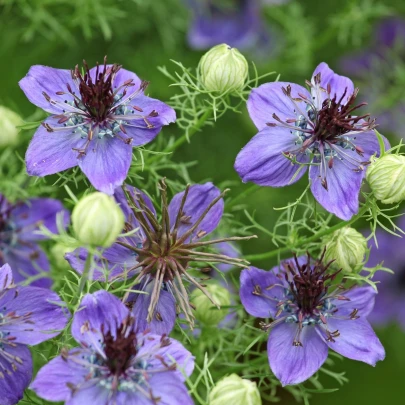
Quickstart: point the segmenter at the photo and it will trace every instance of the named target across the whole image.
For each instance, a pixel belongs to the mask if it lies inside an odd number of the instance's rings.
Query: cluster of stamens
[[[196,250],[204,248],[223,242],[249,239],[256,236],[246,237],[232,237],[203,241],[197,241],[205,235],[205,231],[199,230],[200,224],[212,208],[225,194],[227,189],[210,203],[198,219],[192,225],[190,221],[191,217],[184,210],[190,186],[186,187],[174,225],[169,223],[169,219],[166,184],[163,179],[159,184],[161,195],[161,205],[162,213],[160,223],[139,193],[134,196],[127,192],[127,197],[132,209],[133,214],[138,222],[145,237],[141,247],[119,241],[117,243],[135,252],[138,256],[139,263],[128,271],[141,269],[140,273],[133,284],[143,281],[149,282],[154,279],[153,289],[151,293],[151,301],[148,311],[148,322],[153,319],[162,320],[162,314],[158,313],[156,309],[162,287],[166,288],[172,293],[190,325],[193,326],[193,318],[192,305],[189,301],[187,291],[183,283],[183,278],[197,288],[203,291],[212,302],[217,305],[206,290],[205,285],[200,283],[188,273],[189,263],[193,262],[193,268],[206,274],[207,263],[225,263],[244,268],[249,264],[245,260],[207,251]],[[190,228],[179,237],[178,233],[180,224],[189,224]],[[127,222],[127,231],[133,230],[133,225]]]
[[[354,308],[347,318],[338,317],[338,308],[335,304],[334,300],[350,301],[344,294],[346,288],[340,284],[330,293],[330,288],[340,271],[331,271],[330,267],[333,261],[323,265],[325,250],[318,260],[313,261],[308,254],[306,263],[301,265],[297,257],[292,261],[283,263],[283,270],[276,275],[280,280],[280,284],[270,285],[263,291],[259,285],[254,286],[252,294],[277,302],[277,312],[271,324],[260,323],[261,328],[266,331],[275,326],[284,322],[297,324],[297,332],[293,342],[293,346],[303,346],[300,337],[304,327],[317,325],[323,329],[326,335],[326,340],[332,342],[340,335],[339,331],[329,331],[328,326],[328,318],[355,320],[359,309]],[[283,299],[272,296],[270,291],[274,288],[283,288]]]
[[[77,152],[79,157],[86,155],[89,144],[95,137],[102,138],[106,136],[118,138],[127,144],[132,144],[132,138],[128,136],[125,127],[132,127],[146,129],[155,128],[150,119],[158,116],[158,112],[154,110],[145,113],[142,108],[136,105],[131,105],[132,100],[146,89],[148,82],[142,81],[138,89],[128,95],[128,89],[136,85],[132,79],[128,79],[118,87],[114,87],[114,80],[121,67],[120,65],[107,66],[107,60],[105,56],[103,68],[97,63],[94,78],[85,60],[83,62],[85,69],[83,74],[77,65],[70,73],[75,86],[74,90],[70,84],[66,82],[66,89],[55,92],[58,96],[69,95],[63,103],[54,99],[48,94],[43,92],[44,96],[49,103],[60,108],[61,113],[54,116],[58,125],[50,125],[47,121],[42,124],[48,132],[72,130],[72,134],[78,134],[86,140],[83,146],[79,148],[71,148]]]
[[[321,164],[321,183],[326,190],[328,189],[327,178],[327,168],[332,169],[334,164],[334,159],[338,159],[352,170],[358,172],[371,162],[361,159],[364,153],[363,149],[355,144],[356,135],[372,130],[376,127],[375,120],[370,118],[369,114],[358,116],[352,116],[353,112],[368,104],[366,103],[355,104],[358,93],[358,88],[348,98],[347,87],[339,98],[331,95],[332,90],[329,83],[326,89],[321,87],[321,74],[317,73],[314,77],[314,83],[306,81],[307,85],[320,97],[322,92],[328,95],[319,109],[306,95],[299,93],[297,98],[292,95],[292,89],[290,85],[282,88],[283,93],[292,102],[296,116],[283,121],[274,112],[272,116],[275,121],[266,124],[271,127],[280,126],[289,129],[291,134],[297,135],[296,149],[283,152],[285,156],[295,162],[295,156],[302,154],[307,154],[317,158],[317,163]],[[359,158],[353,156],[345,150],[355,151]]]

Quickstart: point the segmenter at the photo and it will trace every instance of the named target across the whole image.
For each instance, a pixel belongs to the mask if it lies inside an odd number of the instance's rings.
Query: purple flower
[[[74,315],[71,332],[80,347],[65,351],[45,365],[39,372],[31,387],[41,398],[54,402],[64,401],[70,405],[86,405],[90,404],[117,405],[141,404],[146,405],[165,404],[169,405],[184,404],[193,404],[184,383],[185,375],[190,376],[194,367],[194,358],[180,343],[172,339],[146,332],[139,334],[134,326],[134,320],[128,308],[116,297],[106,291],[100,290],[93,294],[87,294],[83,299],[79,310]]]
[[[126,178],[132,159],[132,148],[149,143],[157,136],[163,126],[175,121],[175,111],[162,102],[145,96],[144,92],[148,83],[139,79],[135,74],[122,68],[116,64],[107,66],[105,58],[104,65],[89,69],[85,62],[86,71],[83,76],[78,66],[72,71],[40,66],[33,66],[19,84],[31,102],[51,114],[37,130],[28,148],[26,155],[27,170],[30,175],[43,176],[60,172],[78,165],[96,189],[112,195],[116,187],[121,185]]]
[[[62,307],[62,303],[58,295],[47,289],[29,286],[14,286],[12,270],[9,265],[5,264],[0,269],[0,396],[2,405],[14,405],[23,397],[23,393],[30,383],[32,376],[32,357],[27,345],[35,345],[50,339],[58,334],[65,327],[69,317],[67,310]]]
[[[395,17],[384,19],[377,27],[370,46],[365,50],[348,55],[342,59],[341,64],[343,71],[357,78],[363,84],[364,96],[371,101],[370,111],[378,117],[379,128],[384,131],[397,132],[397,136],[402,136],[402,130],[405,123],[405,103],[400,90],[403,86],[402,81],[403,64],[405,63],[405,20]]]
[[[218,4],[218,1],[208,0],[185,0],[192,11],[194,16],[193,21],[188,33],[188,40],[191,47],[195,49],[207,49],[221,43],[225,43],[233,47],[244,49],[248,48],[252,49],[258,46],[264,46],[269,43],[270,38],[261,15],[261,0],[232,0],[224,4]]]
[[[143,193],[131,186],[116,190],[115,197],[126,215],[126,232],[138,229],[132,236],[119,239],[113,246],[105,250],[92,271],[93,279],[114,281],[131,277],[137,275],[133,287],[134,292],[125,299],[135,313],[138,330],[150,329],[155,334],[169,333],[175,324],[176,314],[176,300],[188,323],[192,325],[194,317],[188,298],[188,292],[183,284],[183,279],[192,285],[205,291],[204,287],[192,276],[188,273],[189,263],[193,263],[193,269],[199,270],[204,274],[209,263],[223,263],[244,266],[245,262],[241,259],[229,257],[225,255],[195,249],[210,247],[218,243],[239,238],[226,238],[202,241],[199,240],[214,231],[221,219],[224,208],[223,193],[211,183],[200,185],[188,186],[185,191],[175,195],[169,204],[167,203],[166,186],[163,180],[160,184],[162,207],[162,215],[159,221],[156,212],[150,199]],[[84,270],[88,251],[79,249],[64,256],[73,268],[81,274]]]
[[[40,287],[50,287],[52,282],[51,279],[39,274],[43,272],[49,272],[49,263],[45,253],[37,243],[45,239],[43,235],[38,234],[39,226],[43,225],[53,233],[57,233],[57,225],[56,220],[58,214],[63,215],[64,224],[67,225],[69,221],[69,215],[68,211],[64,209],[60,201],[47,198],[35,198],[13,204],[9,203],[3,195],[0,195],[0,266],[9,263],[13,269],[15,282],[19,283],[30,277],[37,277],[31,284]]]
[[[270,366],[273,372],[283,385],[298,384],[308,379],[322,366],[328,355],[328,347],[346,357],[364,362],[374,366],[378,360],[383,360],[386,352],[366,319],[373,307],[375,292],[371,287],[353,287],[346,290],[341,285],[331,291],[331,284],[337,273],[332,274],[328,272],[330,263],[323,265],[322,258],[314,262],[303,257],[298,259],[291,259],[282,263],[280,269],[275,268],[268,272],[253,267],[242,271],[240,294],[242,303],[248,313],[257,317],[274,319],[270,324],[260,324],[265,331],[271,329],[267,347]]]
[[[308,164],[312,192],[317,201],[326,209],[342,219],[347,220],[357,213],[359,205],[358,198],[366,166],[371,155],[380,152],[378,140],[374,130],[374,121],[369,119],[368,114],[360,116],[352,115],[362,104],[356,106],[356,97],[358,92],[350,79],[336,74],[324,62],[315,69],[311,82],[307,82],[311,92],[299,85],[281,82],[268,83],[252,90],[247,104],[250,116],[260,132],[241,150],[236,159],[235,168],[244,182],[251,181],[262,186],[282,187],[293,183],[302,178]]]
[[[374,242],[374,238],[370,242],[371,249],[367,267],[374,267],[382,263],[386,267],[394,271],[394,275],[383,271],[377,271],[372,281],[378,282],[378,294],[376,297],[376,304],[369,317],[371,323],[377,326],[384,326],[393,321],[397,321],[405,332],[405,263],[404,238],[392,235],[384,231],[377,231],[378,248]],[[405,217],[401,217],[398,225],[401,229],[405,230]]]

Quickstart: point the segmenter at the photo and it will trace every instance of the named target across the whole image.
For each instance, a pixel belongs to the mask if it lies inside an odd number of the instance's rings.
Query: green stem
[[[369,208],[367,204],[364,204],[357,215],[353,216],[349,221],[343,221],[327,229],[325,229],[309,237],[305,237],[300,239],[295,243],[293,247],[288,246],[264,253],[260,254],[249,255],[245,256],[245,260],[259,260],[266,259],[279,256],[285,253],[291,253],[291,251],[302,246],[318,240],[325,236],[334,232],[346,226],[349,226],[355,222],[362,217],[367,212]]]
[[[236,197],[228,203],[226,207],[228,208],[228,209],[232,207],[238,202],[248,196],[248,195],[253,193],[261,188],[259,185],[255,184],[253,184],[248,188],[246,189]]]
[[[162,154],[166,154],[170,153],[174,151],[183,144],[191,138],[194,134],[200,130],[212,113],[212,110],[208,109],[204,113],[195,124],[195,125],[190,128],[190,130],[179,138],[172,144],[166,147],[162,152]],[[150,164],[160,158],[161,154],[152,157],[149,161]]]

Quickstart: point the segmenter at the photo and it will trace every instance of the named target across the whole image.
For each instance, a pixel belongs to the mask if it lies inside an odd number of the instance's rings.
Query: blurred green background
[[[169,81],[156,67],[164,65],[174,71],[170,59],[181,61],[185,66],[196,67],[203,52],[190,49],[186,37],[191,16],[183,1],[177,0],[0,0],[0,104],[7,106],[28,119],[35,113],[35,107],[28,102],[18,85],[18,81],[26,74],[31,65],[40,64],[61,68],[71,68],[85,59],[91,66],[108,54],[108,61],[119,63],[150,83],[148,91],[152,97],[167,101],[175,92]],[[405,6],[397,1],[304,0],[299,2],[292,1],[279,7],[269,7],[263,10],[263,17],[271,29],[274,47],[264,54],[244,52],[248,59],[255,61],[261,74],[271,71],[281,73],[281,80],[301,83],[310,78],[313,70],[319,62],[324,61],[337,70],[340,57],[352,52],[358,52],[370,42],[376,23],[386,15],[405,16]],[[310,403],[332,405],[366,403],[371,405],[385,403],[394,405],[404,403],[405,386],[402,381],[405,371],[405,332],[394,324],[378,332],[387,350],[387,359],[374,369],[364,364],[344,360],[335,367],[335,371],[346,371],[350,382],[333,394],[316,395]],[[237,153],[255,133],[255,129],[243,107],[243,114],[228,113],[212,127],[208,126],[175,152],[174,160],[198,162],[189,171],[194,183],[210,179],[217,184],[231,182],[233,197],[250,187],[242,184],[232,167]],[[307,181],[305,177],[295,186],[282,189],[262,188],[242,201],[260,224],[269,229],[273,227],[278,214],[273,208],[285,205],[299,196]],[[261,253],[272,248],[269,238],[260,234],[260,239],[243,245],[243,253]],[[158,136],[182,136],[181,132],[173,125]],[[281,404],[291,404],[295,401],[287,394],[281,396]],[[253,264],[268,269],[272,263],[264,261]],[[25,131],[22,135],[26,144],[32,134]],[[335,387],[337,382],[324,380],[327,387]],[[403,134],[385,134],[393,140]],[[20,152],[23,157],[25,145]]]

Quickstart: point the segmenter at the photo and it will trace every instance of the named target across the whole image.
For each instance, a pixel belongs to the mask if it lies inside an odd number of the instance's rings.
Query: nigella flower
[[[155,335],[147,332],[139,333],[134,328],[134,320],[128,308],[116,297],[106,291],[100,290],[93,294],[87,294],[82,300],[80,309],[74,314],[71,333],[81,347],[64,351],[41,369],[30,387],[42,398],[54,402],[64,401],[70,405],[88,405],[92,403],[107,405],[127,405],[131,404],[154,405],[158,404],[173,405],[181,404],[188,405],[193,403],[184,384],[185,376],[191,375],[194,367],[194,358],[179,342],[165,336]]]
[[[7,263],[0,268],[0,396],[2,405],[15,405],[23,397],[23,393],[31,381],[33,371],[31,353],[26,345],[35,345],[50,339],[58,334],[65,327],[69,317],[68,312],[63,308],[61,300],[57,294],[47,289],[29,286],[14,286],[12,269]]]
[[[378,243],[378,248],[374,242],[374,238],[370,242],[370,252],[369,259],[366,266],[371,268],[383,263],[384,267],[391,269],[395,274],[391,274],[383,271],[376,272],[373,281],[378,282],[378,294],[376,297],[376,304],[369,317],[371,323],[376,326],[386,326],[390,321],[398,322],[405,332],[405,264],[404,237],[395,236],[384,231],[377,231],[376,236]],[[405,217],[401,217],[398,226],[405,231]]]
[[[33,198],[23,202],[11,203],[2,195],[0,195],[0,265],[8,263],[12,266],[14,273],[14,279],[18,284],[28,278],[34,278],[31,284],[40,287],[50,287],[51,283],[51,279],[40,274],[44,272],[49,272],[49,263],[45,253],[37,243],[45,239],[46,237],[38,233],[40,225],[44,226],[53,233],[57,233],[57,216],[60,215],[65,226],[69,223],[69,213],[63,206],[60,201],[48,198]]]
[[[232,0],[221,4],[217,1],[209,0],[186,0],[186,4],[190,7],[194,17],[188,33],[188,40],[191,47],[195,49],[207,49],[212,47],[221,43],[225,43],[233,47],[244,49],[267,45],[271,39],[265,27],[265,23],[262,19],[261,12],[262,0]]]
[[[356,100],[358,92],[350,79],[336,74],[324,62],[315,69],[311,82],[307,82],[310,92],[305,88],[295,84],[280,82],[267,83],[252,91],[247,104],[250,116],[260,132],[241,150],[236,159],[235,168],[244,182],[251,181],[262,186],[282,187],[293,183],[302,178],[308,164],[312,192],[317,201],[326,209],[342,219],[347,220],[357,213],[359,204],[358,199],[363,177],[371,155],[378,154],[380,150],[377,137],[374,131],[375,125],[374,120],[370,120],[368,114],[358,116],[354,115],[364,103],[357,105]]]
[[[379,360],[384,360],[385,351],[366,318],[373,308],[375,292],[371,287],[354,287],[347,289],[341,285],[333,288],[332,283],[338,273],[331,273],[329,267],[332,262],[322,264],[323,254],[320,259],[315,261],[305,257],[287,260],[281,264],[280,269],[276,268],[266,271],[252,267],[242,271],[240,294],[242,303],[248,313],[259,318],[273,318],[270,324],[261,323],[262,328],[270,331],[267,348],[270,368],[283,385],[297,384],[308,379],[322,366],[328,355],[328,347],[345,357],[374,365]]]
[[[342,59],[341,64],[343,71],[355,77],[362,85],[363,92],[371,102],[370,111],[378,117],[379,128],[385,131],[393,132],[402,138],[402,130],[405,123],[405,102],[401,90],[403,86],[403,73],[405,66],[405,20],[397,17],[392,17],[383,20],[376,28],[370,46],[364,50],[347,56]]]
[[[113,246],[105,250],[92,272],[94,279],[111,281],[131,277],[136,274],[133,289],[140,292],[135,292],[126,297],[126,301],[136,315],[136,319],[138,330],[150,329],[155,333],[169,333],[174,325],[176,317],[176,300],[188,323],[192,325],[194,317],[188,296],[188,292],[183,284],[183,279],[191,285],[206,291],[196,278],[189,274],[189,267],[201,271],[204,278],[208,263],[225,263],[245,267],[246,261],[209,251],[200,250],[222,242],[242,239],[237,237],[201,241],[199,240],[216,229],[221,219],[224,207],[223,194],[211,182],[201,185],[187,186],[186,190],[175,195],[168,205],[166,187],[163,180],[160,184],[161,198],[161,218],[159,219],[151,201],[145,194],[134,188],[127,186],[122,189],[117,189],[115,196],[126,216],[127,220],[125,231],[139,230],[131,236],[119,239]],[[75,270],[83,274],[88,252],[82,248],[65,256]]]
[[[145,96],[144,92],[148,83],[139,79],[137,75],[124,69],[119,64],[107,65],[105,58],[104,65],[89,69],[85,61],[85,71],[83,75],[77,65],[72,71],[40,66],[33,66],[19,84],[31,102],[51,114],[37,130],[28,148],[26,155],[27,170],[30,175],[43,176],[60,172],[78,165],[96,189],[112,195],[116,187],[121,185],[126,177],[132,160],[132,148],[152,142],[163,126],[175,121],[175,111],[162,102]]]

